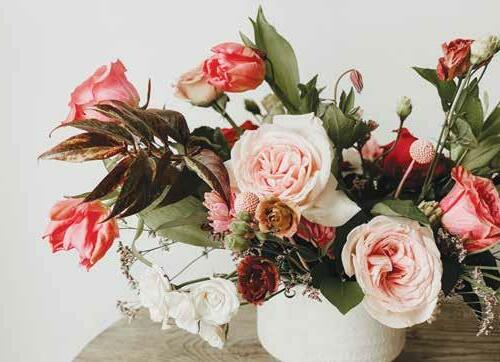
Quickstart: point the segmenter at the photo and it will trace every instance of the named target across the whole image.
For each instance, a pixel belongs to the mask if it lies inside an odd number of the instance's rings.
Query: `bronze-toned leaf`
[[[200,179],[195,173],[190,171],[187,167],[183,167],[183,168],[180,172],[176,170],[176,172],[173,176],[173,181],[170,188],[164,198],[159,205],[160,207],[169,205],[177,202],[181,200],[190,195],[194,194],[199,185],[203,183]]]
[[[104,134],[117,140],[126,142],[133,145],[134,141],[132,134],[126,129],[119,124],[115,122],[109,121],[106,122],[95,119],[86,119],[82,120],[77,120],[72,122],[66,123],[57,128],[71,127],[83,130],[88,132]]]
[[[51,159],[56,160],[61,160],[71,162],[80,162],[94,160],[101,160],[109,158],[125,151],[125,146],[121,143],[110,137],[103,134],[89,132],[70,137],[49,150],[40,155],[38,159],[43,159],[47,160]]]
[[[112,211],[106,220],[118,216],[133,204],[140,196],[142,191],[144,191],[142,187],[145,182],[151,182],[154,172],[152,164],[145,153],[141,151],[138,155],[132,162],[125,176],[125,180]]]
[[[118,163],[98,185],[85,197],[84,202],[88,202],[96,200],[104,197],[117,188],[123,181],[125,174],[132,162],[132,158],[128,156],[119,161]]]
[[[167,142],[168,137],[170,137],[177,142],[182,144],[186,144],[189,138],[190,130],[184,117],[181,113],[171,110],[149,109],[145,111],[144,120],[148,123],[155,133],[155,135],[165,143]]]
[[[189,156],[185,156],[184,158],[187,167],[195,172],[204,182],[221,195],[228,205],[230,204],[230,187],[229,176],[221,158],[213,151],[207,149],[203,149],[196,154]]]
[[[131,107],[124,103],[118,101],[114,101],[113,104],[105,104],[97,105],[96,109],[103,114],[115,117],[121,121],[127,129],[138,137],[150,143],[153,139],[153,132],[145,122],[139,117],[134,112],[135,108]]]

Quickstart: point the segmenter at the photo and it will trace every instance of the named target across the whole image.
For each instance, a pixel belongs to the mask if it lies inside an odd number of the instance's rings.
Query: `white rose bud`
[[[493,35],[489,35],[482,38],[475,40],[471,45],[471,53],[470,60],[472,65],[477,65],[491,58],[494,54],[500,50],[500,37]]]
[[[215,325],[222,325],[228,323],[237,312],[239,308],[240,304],[234,283],[226,279],[220,278],[212,278],[214,279],[199,283],[190,288],[190,295],[194,305],[196,312],[197,319]]]
[[[412,104],[411,99],[405,96],[403,96],[398,102],[396,109],[396,112],[400,118],[401,122],[402,122],[411,114],[412,110]]]

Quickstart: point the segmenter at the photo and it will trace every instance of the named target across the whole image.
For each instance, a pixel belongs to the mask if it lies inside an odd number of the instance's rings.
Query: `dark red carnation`
[[[221,130],[225,139],[231,148],[233,146],[235,142],[239,139],[238,135],[235,129],[233,128],[222,128]],[[244,130],[254,130],[258,128],[258,126],[254,124],[249,120],[248,120],[239,126]]]
[[[245,300],[256,305],[259,305],[263,303],[267,294],[276,292],[280,281],[278,269],[275,264],[268,259],[258,256],[246,256],[240,263],[237,268],[238,276],[238,290]]]
[[[464,75],[468,70],[470,66],[470,47],[473,40],[467,39],[456,39],[448,43],[443,43],[442,46],[444,56],[440,58],[437,67],[437,74],[439,79],[443,81],[446,80],[453,80],[455,77]]]
[[[409,150],[411,145],[417,138],[411,134],[407,128],[403,128],[401,131],[400,139],[392,151],[387,154],[383,159],[381,164],[384,175],[388,176],[399,182],[410,164],[412,160]],[[430,164],[423,165],[416,162],[405,184],[407,187],[414,188],[420,186],[424,180]],[[447,171],[446,163],[444,159],[441,159],[438,163],[434,174],[436,178],[444,175]],[[395,141],[383,146],[385,152],[393,146]]]

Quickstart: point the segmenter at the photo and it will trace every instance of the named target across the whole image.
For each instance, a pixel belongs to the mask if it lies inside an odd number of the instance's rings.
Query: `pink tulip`
[[[46,238],[52,247],[53,252],[75,249],[78,251],[80,258],[80,264],[88,270],[100,259],[103,257],[114,241],[119,235],[118,225],[115,218],[102,223],[101,221],[109,214],[109,209],[99,201],[86,203],[82,203],[83,199],[65,199],[56,203],[52,208],[50,214],[50,221],[43,238]]]

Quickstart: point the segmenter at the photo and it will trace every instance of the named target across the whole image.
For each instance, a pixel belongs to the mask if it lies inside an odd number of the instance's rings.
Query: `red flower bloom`
[[[407,128],[402,128],[400,139],[392,151],[387,154],[383,159],[381,164],[384,175],[388,176],[398,181],[400,181],[404,173],[412,161],[412,158],[410,154],[410,148],[412,144],[417,138],[411,134]],[[413,168],[405,184],[407,187],[414,188],[419,186],[424,180],[430,164],[423,164],[415,163]],[[442,176],[447,170],[446,164],[444,159],[441,159],[438,163],[434,175],[437,177]],[[390,149],[393,145],[395,141],[383,146],[385,151]]]
[[[267,294],[275,292],[278,287],[280,278],[278,270],[275,264],[266,258],[258,256],[246,256],[240,263],[237,268],[238,276],[238,290],[245,300],[256,305],[259,305],[263,303]]]
[[[230,128],[222,128],[221,130],[225,139],[231,148],[233,146],[235,142],[239,139],[238,135],[235,130],[236,129]],[[239,126],[244,130],[254,130],[258,128],[258,126],[254,124],[249,120],[248,120]]]
[[[453,80],[455,77],[464,75],[468,70],[470,66],[470,48],[473,41],[469,39],[456,39],[448,43],[443,43],[442,46],[444,56],[440,58],[437,67],[437,74],[439,79],[443,81],[446,80]]]
[[[302,217],[297,231],[296,235],[305,240],[309,242],[319,249],[321,249],[325,254],[331,250],[330,248],[335,240],[336,230],[334,227],[330,227],[321,225],[310,221]]]

